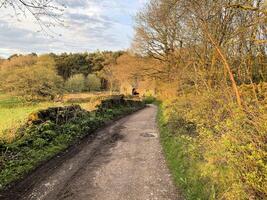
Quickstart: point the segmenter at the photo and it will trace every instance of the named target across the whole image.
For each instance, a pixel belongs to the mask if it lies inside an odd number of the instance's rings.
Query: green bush
[[[69,78],[65,83],[65,89],[69,92],[81,92],[85,90],[85,78],[83,74],[79,74],[75,75]]]
[[[156,102],[156,98],[153,96],[146,96],[146,98],[145,96],[143,100],[145,104],[151,104],[155,102]]]
[[[88,91],[100,91],[101,89],[101,81],[99,77],[98,77],[94,74],[89,74],[86,79],[85,82],[85,90]]]

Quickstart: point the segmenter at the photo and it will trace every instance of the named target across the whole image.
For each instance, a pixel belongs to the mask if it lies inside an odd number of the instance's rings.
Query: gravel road
[[[182,199],[172,183],[171,177],[167,168],[159,141],[158,131],[156,125],[156,117],[157,107],[152,105],[146,108],[119,120],[113,124],[99,131],[95,139],[90,138],[86,138],[79,144],[46,163],[30,175],[24,180],[20,182],[0,196],[0,199],[8,199],[13,200],[17,199],[30,200],[178,200]]]

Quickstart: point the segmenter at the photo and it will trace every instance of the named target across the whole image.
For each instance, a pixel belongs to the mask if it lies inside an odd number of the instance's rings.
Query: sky
[[[43,32],[40,32],[40,27],[29,13],[25,16],[15,16],[14,11],[10,8],[0,8],[0,57],[7,57],[13,54],[25,54],[34,52],[38,54],[53,52],[55,53],[70,52],[90,52],[98,50],[124,50],[130,47],[134,34],[134,17],[139,10],[143,8],[147,0],[54,0],[58,2],[63,3],[67,6],[61,18],[64,20],[64,26],[58,26],[50,29],[48,35]]]

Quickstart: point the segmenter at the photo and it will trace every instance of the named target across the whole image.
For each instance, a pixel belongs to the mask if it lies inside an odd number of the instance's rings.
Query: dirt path
[[[151,200],[176,200],[181,199],[172,183],[171,178],[167,169],[159,142],[158,134],[155,121],[157,108],[154,105],[149,107],[118,121],[114,124],[100,131],[97,138],[93,140],[89,138],[85,139],[81,144],[65,153],[61,156],[50,161],[35,171],[33,174],[1,196],[0,199],[48,200]]]

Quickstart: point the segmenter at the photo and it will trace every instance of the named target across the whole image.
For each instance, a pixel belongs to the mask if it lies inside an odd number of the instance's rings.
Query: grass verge
[[[198,156],[193,154],[195,146],[192,137],[188,137],[184,134],[174,134],[173,129],[169,126],[168,122],[165,118],[163,113],[164,109],[161,104],[158,104],[159,108],[157,119],[160,132],[160,136],[161,142],[167,163],[171,173],[176,186],[180,189],[184,196],[188,200],[196,200],[213,199],[213,188],[209,188],[207,191],[207,187],[208,180],[203,179],[200,175],[201,173],[196,166],[200,159]],[[185,132],[188,128],[188,124],[184,122],[183,123],[179,123],[179,127],[176,127],[176,132]]]

